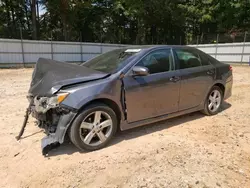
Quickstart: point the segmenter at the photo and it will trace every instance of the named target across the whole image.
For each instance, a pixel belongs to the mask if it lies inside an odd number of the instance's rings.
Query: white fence
[[[22,66],[26,64],[35,63],[38,59],[40,57],[48,58],[61,61],[74,62],[83,62],[92,58],[102,53],[115,49],[127,46],[128,45],[112,44],[91,43],[69,42],[47,41],[18,40],[8,39],[0,39],[0,66]],[[211,55],[219,60],[224,62],[237,63],[250,63],[250,43],[232,43],[228,44],[217,44],[195,45],[191,45]]]
[[[233,63],[250,63],[250,43],[228,43],[224,44],[215,44],[195,45],[190,45],[197,48],[207,53],[219,60],[219,61]]]
[[[83,62],[88,60],[100,54],[108,51],[126,46],[127,45],[113,44],[90,43],[72,42],[45,41],[22,40],[0,39],[0,65],[16,65],[21,64],[19,65],[34,63],[38,60],[39,57],[47,58],[56,60],[60,61],[75,62]]]

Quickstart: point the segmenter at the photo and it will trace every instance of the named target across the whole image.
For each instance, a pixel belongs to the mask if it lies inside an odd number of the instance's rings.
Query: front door
[[[136,66],[143,66],[148,68],[150,74],[146,76],[142,76],[134,77],[129,74],[124,78],[125,96],[127,112],[127,118],[129,123],[151,118],[171,113],[178,111],[178,105],[180,85],[180,71],[174,69],[173,57],[170,49],[162,49],[153,51],[136,64]]]

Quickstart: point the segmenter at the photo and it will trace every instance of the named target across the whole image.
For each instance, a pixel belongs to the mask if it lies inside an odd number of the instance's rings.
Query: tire
[[[115,112],[111,108],[104,104],[100,103],[93,103],[85,108],[76,118],[73,122],[69,130],[69,135],[70,139],[75,146],[81,150],[94,151],[102,148],[106,146],[115,134],[117,129],[118,123],[117,117]],[[99,123],[96,123],[96,119],[100,119]],[[99,116],[101,118],[95,118]],[[109,123],[112,126],[108,126]]]
[[[204,110],[202,110],[202,114],[203,112],[204,114],[209,116],[216,115],[220,110],[223,99],[223,93],[220,87],[216,86],[213,86],[207,96],[205,103]],[[219,96],[221,97],[219,98],[217,97],[216,99],[212,99],[215,94],[215,93]],[[215,107],[213,108],[212,109],[210,105],[213,105],[210,103],[216,103],[213,106]],[[213,101],[209,100],[211,99],[215,101]]]

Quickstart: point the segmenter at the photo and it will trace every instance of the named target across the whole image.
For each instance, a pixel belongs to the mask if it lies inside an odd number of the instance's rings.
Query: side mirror
[[[133,72],[133,76],[146,76],[150,73],[149,72],[148,68],[141,66],[135,66],[135,68],[134,66],[132,70]]]

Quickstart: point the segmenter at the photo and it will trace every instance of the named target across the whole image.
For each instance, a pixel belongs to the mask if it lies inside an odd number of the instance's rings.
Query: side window
[[[201,60],[203,66],[211,65],[211,63],[208,56],[206,56],[208,55],[202,52],[199,53]]]
[[[149,69],[149,73],[152,74],[163,72],[167,72],[168,71],[173,70],[173,60],[172,56],[171,51],[170,49],[167,49],[163,50],[158,50],[153,52],[149,54],[140,61],[137,65],[138,66],[143,66],[148,68]]]
[[[199,55],[194,53],[189,50],[183,49],[176,49],[175,51],[177,55],[178,60],[179,58],[180,69],[185,69],[190,68],[197,67],[201,66],[201,61]]]

